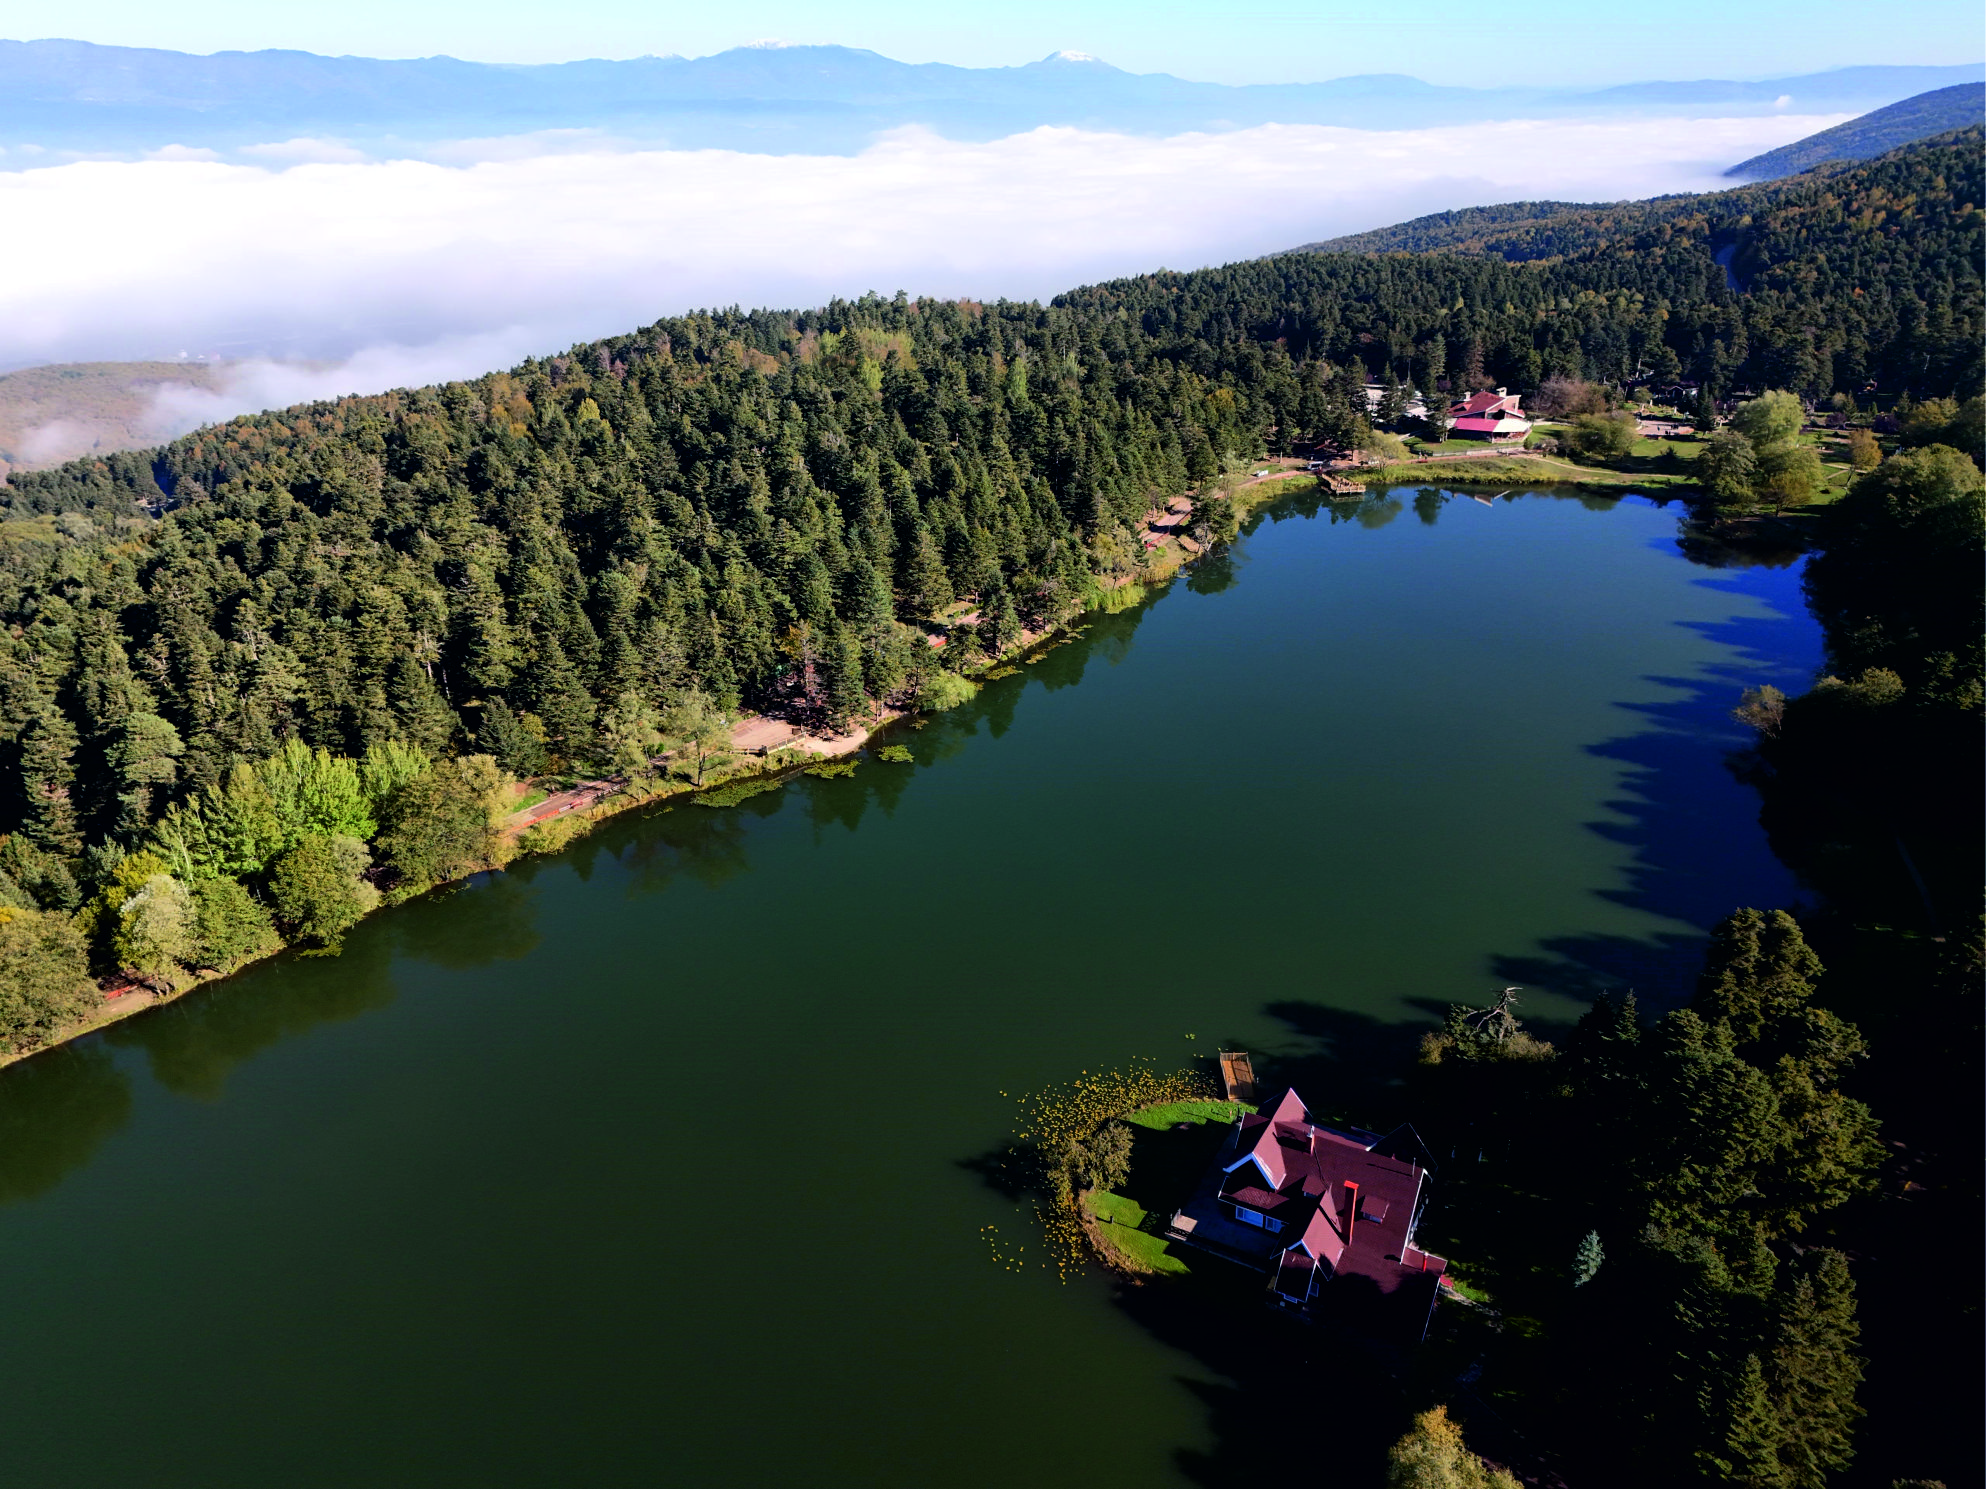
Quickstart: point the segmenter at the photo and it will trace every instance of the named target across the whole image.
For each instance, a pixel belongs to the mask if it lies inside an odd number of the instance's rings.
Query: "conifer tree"
[[[1574,1253],[1572,1272],[1575,1287],[1582,1286],[1593,1280],[1599,1271],[1604,1259],[1604,1251],[1597,1231],[1589,1231],[1580,1241]]]
[[[1862,1363],[1855,1352],[1860,1333],[1855,1317],[1855,1288],[1844,1256],[1836,1250],[1819,1248],[1807,1252],[1793,1263],[1791,1283],[1777,1295],[1776,1335],[1771,1354],[1770,1382],[1779,1424],[1778,1450],[1782,1482],[1790,1489],[1824,1489],[1828,1476],[1845,1470],[1853,1459],[1852,1428],[1862,1412],[1854,1397],[1862,1378]]]
[[[1704,1418],[1715,1430],[1714,1439],[1700,1452],[1699,1463],[1715,1481],[1742,1489],[1776,1489],[1784,1483],[1779,1456],[1781,1438],[1779,1422],[1757,1354],[1746,1354],[1728,1376],[1714,1399],[1704,1402]]]

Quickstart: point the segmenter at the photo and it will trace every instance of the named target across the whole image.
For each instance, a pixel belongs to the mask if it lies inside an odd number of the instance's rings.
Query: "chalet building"
[[[1265,1115],[1243,1115],[1193,1199],[1172,1217],[1168,1237],[1264,1271],[1271,1302],[1296,1313],[1330,1315],[1408,1344],[1423,1337],[1448,1264],[1415,1245],[1414,1234],[1427,1200],[1430,1163],[1418,1135],[1406,1125],[1385,1136],[1318,1123],[1293,1088]]]
[[[1533,427],[1521,412],[1519,395],[1510,395],[1502,387],[1493,392],[1475,392],[1466,401],[1452,405],[1450,432],[1458,437],[1483,439],[1493,443],[1522,443]]]

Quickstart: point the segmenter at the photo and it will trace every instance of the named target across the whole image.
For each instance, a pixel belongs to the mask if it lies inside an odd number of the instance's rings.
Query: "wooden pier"
[[[1251,1104],[1256,1101],[1255,1083],[1250,1056],[1245,1052],[1220,1051],[1219,1062],[1227,1100]]]

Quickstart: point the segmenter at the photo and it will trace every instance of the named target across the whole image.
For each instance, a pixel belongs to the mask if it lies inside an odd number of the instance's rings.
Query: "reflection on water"
[[[396,992],[392,975],[394,920],[406,918],[390,912],[354,929],[337,957],[302,957],[286,954],[234,978],[192,992],[105,1031],[103,1038],[116,1046],[143,1050],[158,1083],[176,1095],[214,1102],[224,1094],[227,1078],[238,1066],[276,1043],[324,1024],[348,1020],[391,1003]]]
[[[460,971],[524,956],[536,949],[542,940],[535,917],[537,893],[526,876],[508,874],[479,875],[461,885],[424,898],[418,911],[386,918],[397,934],[393,945],[397,953]]]
[[[1781,893],[1748,797],[1720,764],[1735,692],[1812,650],[1793,570],[1691,568],[1678,560],[1671,516],[1609,497],[1473,500],[1410,487],[1363,502],[1278,501],[1159,603],[1104,617],[947,715],[892,726],[914,763],[864,761],[848,777],[797,777],[728,811],[676,804],[614,818],[568,851],[375,916],[336,959],[279,959],[0,1080],[1,1264],[52,1281],[21,1298],[0,1389],[52,1403],[21,1418],[9,1454],[23,1480],[223,1486],[359,1483],[382,1457],[422,1485],[733,1477],[744,1437],[756,1477],[827,1485],[1217,1483],[1260,1477],[1260,1443],[1311,1411],[1358,1482],[1375,1481],[1400,1394],[1387,1372],[1341,1361],[1322,1332],[1277,1336],[1255,1286],[1236,1299],[1021,1276],[985,1262],[981,1226],[1009,1226],[1013,1202],[957,1166],[1009,1130],[1012,1092],[1143,1054],[1162,1060],[1231,1040],[1353,1121],[1395,1116],[1394,1078],[1438,1004],[1524,981],[1527,1018],[1571,1017],[1589,983],[1674,989],[1701,930],[1735,901]],[[806,1227],[805,1257],[759,1253],[724,1150],[742,1102],[784,1213]],[[105,1358],[147,1384],[112,1435],[85,1431]],[[120,1223],[143,1243],[81,1280],[63,1266]],[[915,1121],[862,1121],[877,1099]],[[1318,1406],[1318,1378],[1354,1383]]]
[[[660,893],[681,877],[710,889],[742,875],[749,867],[745,847],[749,830],[744,810],[776,801],[770,794],[748,799],[735,808],[717,809],[689,806],[666,809],[657,819],[617,821],[594,833],[580,845],[589,864],[600,852],[613,852],[630,874],[629,895],[647,896]]]
[[[34,1198],[55,1187],[69,1170],[90,1160],[101,1144],[126,1123],[133,1103],[129,1083],[108,1050],[97,1041],[91,1040],[44,1053],[7,1069],[0,1081],[0,1206]]]
[[[1778,521],[1762,521],[1741,525],[1700,522],[1687,516],[1679,523],[1678,544],[1683,555],[1696,565],[1721,569],[1743,569],[1759,567],[1782,569],[1794,565],[1810,550],[1803,535]]]

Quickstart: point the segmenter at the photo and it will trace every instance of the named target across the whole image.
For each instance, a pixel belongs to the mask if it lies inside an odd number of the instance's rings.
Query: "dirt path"
[[[846,734],[818,737],[804,733],[788,722],[760,715],[741,720],[732,727],[731,750],[734,755],[764,757],[782,748],[793,748],[812,755],[826,757],[843,756],[863,747],[875,729],[900,716],[899,710],[884,710],[870,727],[857,729]],[[581,782],[505,818],[503,830],[512,835],[554,818],[591,807],[627,787],[626,777],[610,776]]]

